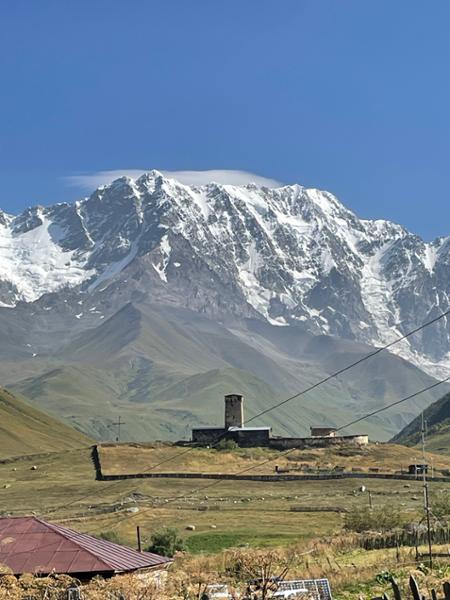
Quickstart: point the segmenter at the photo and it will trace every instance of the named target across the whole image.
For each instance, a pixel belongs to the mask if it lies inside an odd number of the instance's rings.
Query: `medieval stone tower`
[[[225,396],[225,429],[232,427],[242,428],[244,425],[243,396],[236,394],[230,394]]]

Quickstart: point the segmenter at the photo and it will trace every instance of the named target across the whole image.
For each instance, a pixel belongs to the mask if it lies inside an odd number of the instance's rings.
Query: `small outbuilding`
[[[336,428],[330,427],[310,427],[311,437],[336,437]]]
[[[105,577],[132,572],[154,572],[163,571],[172,563],[172,559],[148,552],[140,552],[124,546],[104,540],[100,540],[87,534],[80,533],[68,528],[46,522],[36,517],[14,517],[10,518],[0,518],[0,564],[7,567],[15,575],[30,573],[43,575],[54,574],[68,574],[85,582],[98,575]]]
[[[408,473],[412,475],[420,475],[427,474],[428,472],[428,465],[426,464],[410,464],[408,467]]]

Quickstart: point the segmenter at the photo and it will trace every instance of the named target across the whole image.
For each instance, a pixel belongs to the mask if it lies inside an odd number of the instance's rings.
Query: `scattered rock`
[[[130,513],[138,513],[139,511],[139,507],[134,506],[136,507],[131,507],[127,508],[127,512]]]
[[[5,489],[7,489],[11,487],[11,485],[10,484],[6,484],[2,487]]]
[[[366,490],[366,486],[362,485],[361,485],[359,489],[360,492],[364,493]]]
[[[36,470],[39,468],[35,465],[34,464],[31,468],[31,470],[35,471]]]
[[[412,486],[409,484],[404,484],[403,488],[404,487],[405,488],[409,488]]]
[[[411,500],[416,501],[419,499],[417,496],[413,496],[412,495]]]
[[[216,529],[218,527],[215,525],[210,525],[211,530],[212,529]]]
[[[187,525],[186,528],[186,530],[193,531],[197,530],[196,529],[195,525]]]

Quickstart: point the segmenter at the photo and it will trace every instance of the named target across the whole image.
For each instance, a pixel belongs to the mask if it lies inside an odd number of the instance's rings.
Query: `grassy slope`
[[[426,444],[429,450],[450,454],[450,393],[448,393],[424,410],[424,417],[427,429],[426,436]],[[393,438],[396,442],[412,446],[419,446],[421,442],[422,419],[420,415],[414,419],[402,430]]]
[[[83,434],[62,423],[56,419],[30,406],[5,390],[0,389],[0,450],[2,457],[41,452],[58,451],[67,448],[74,448],[84,446],[92,442]]]
[[[78,335],[53,360],[53,368],[41,358],[42,373],[36,373],[37,363],[23,365],[22,372],[0,365],[0,375],[11,376],[9,387],[97,439],[112,440],[116,436],[113,424],[120,415],[126,423],[122,430],[123,440],[177,439],[188,435],[192,426],[202,424],[221,424],[223,417],[223,394],[235,391],[245,394],[247,417],[252,416],[320,380],[341,367],[357,360],[370,351],[370,347],[325,336],[313,336],[302,331],[250,322],[235,324],[228,328],[189,311],[169,310],[153,306],[129,304],[99,326]],[[271,425],[276,434],[305,435],[310,425],[321,423],[340,426],[363,414],[367,409],[381,406],[426,386],[433,380],[414,366],[384,352],[352,370],[258,420],[254,425]],[[357,426],[352,432],[365,432],[375,439],[386,439],[404,426],[421,408],[436,398],[425,394]]]
[[[153,531],[164,526],[177,527],[193,551],[211,551],[244,543],[259,546],[286,544],[332,534],[341,530],[343,516],[335,512],[315,512],[314,507],[348,508],[367,505],[368,496],[357,491],[362,484],[372,491],[374,506],[394,505],[410,514],[413,521],[421,510],[421,482],[377,480],[358,480],[294,482],[274,482],[222,481],[207,490],[200,489],[212,481],[163,479],[106,482],[96,481],[90,451],[82,449],[35,458],[19,458],[9,464],[0,464],[0,484],[3,509],[14,514],[28,514],[33,511],[56,522],[65,523],[75,529],[92,533],[114,530],[128,543],[135,544],[135,528],[139,523],[146,543]],[[373,445],[366,454],[348,457],[317,453],[315,460],[322,464],[326,461],[351,461],[362,466],[382,462],[391,469],[413,457],[415,450],[384,445]],[[200,450],[198,455],[185,460],[197,461],[196,468],[202,464],[218,470],[238,465],[254,466],[254,472],[265,472],[257,467],[267,456],[265,452],[255,452],[253,456],[243,451],[231,454]],[[126,464],[137,458],[130,456],[130,446],[111,448],[116,457],[123,451]],[[140,459],[147,468],[162,455],[143,452]],[[290,511],[292,506],[310,507],[310,511],[302,513]],[[447,489],[448,484],[430,483],[432,490]],[[448,467],[450,459],[442,457],[435,459]],[[155,451],[162,454],[173,452],[172,447]],[[137,514],[127,512],[128,508],[138,506]],[[196,531],[187,531],[185,526],[195,524]],[[38,466],[37,472],[29,469],[34,463]],[[207,507],[211,510],[199,511],[199,507]],[[307,460],[305,452],[301,460]]]

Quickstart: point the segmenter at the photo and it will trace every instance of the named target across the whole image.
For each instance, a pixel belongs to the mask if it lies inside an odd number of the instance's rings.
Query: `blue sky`
[[[363,218],[391,218],[427,238],[450,234],[450,35],[450,3],[446,0],[429,3],[412,0],[226,0],[122,0],[81,0],[74,2],[20,0],[2,3],[0,20],[0,207],[14,213],[29,205],[76,199],[85,193],[90,180],[72,178],[107,171],[158,169],[179,170],[230,169],[248,171],[287,183],[297,182],[331,191]]]

